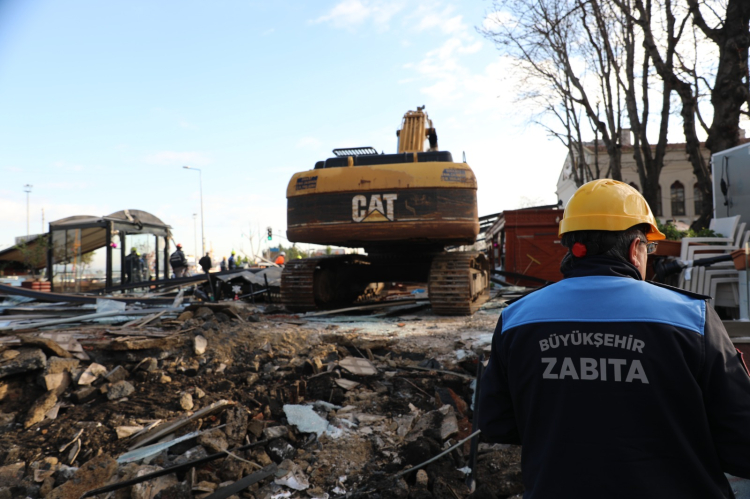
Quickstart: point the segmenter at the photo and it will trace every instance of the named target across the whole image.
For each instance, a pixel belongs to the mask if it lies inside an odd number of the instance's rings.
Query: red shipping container
[[[525,209],[508,211],[504,211],[505,225],[505,270],[553,282],[558,282],[563,278],[559,268],[562,259],[568,250],[561,245],[558,234],[559,222],[563,215],[563,210],[546,208],[544,209]],[[513,278],[506,275],[507,282],[525,286],[540,286],[541,283],[528,280]]]

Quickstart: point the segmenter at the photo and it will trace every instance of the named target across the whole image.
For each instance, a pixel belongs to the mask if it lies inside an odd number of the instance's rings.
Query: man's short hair
[[[635,239],[640,237],[642,241],[647,242],[646,234],[651,230],[650,224],[640,224],[623,231],[604,231],[596,230],[567,232],[561,236],[561,244],[569,250],[562,260],[560,269],[563,273],[571,268],[576,257],[571,253],[571,249],[575,243],[583,243],[586,247],[586,256],[608,256],[625,262],[630,263],[628,252],[631,242]]]

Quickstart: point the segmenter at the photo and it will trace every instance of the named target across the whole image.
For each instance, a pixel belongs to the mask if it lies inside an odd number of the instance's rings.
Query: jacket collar
[[[568,270],[564,272],[564,278],[569,278],[593,276],[604,276],[627,277],[633,278],[637,280],[643,280],[640,273],[636,267],[632,264],[616,258],[607,256],[598,255],[580,258],[573,258],[572,265]]]

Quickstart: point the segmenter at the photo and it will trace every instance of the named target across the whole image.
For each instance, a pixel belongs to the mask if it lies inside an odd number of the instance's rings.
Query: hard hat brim
[[[559,222],[559,235],[569,232],[587,230],[592,230],[591,227],[596,225],[596,230],[615,231],[624,231],[636,225],[647,224],[650,226],[651,230],[646,234],[648,241],[657,241],[666,239],[666,236],[652,223],[630,216],[620,216],[608,214],[606,215],[585,215],[565,218]]]

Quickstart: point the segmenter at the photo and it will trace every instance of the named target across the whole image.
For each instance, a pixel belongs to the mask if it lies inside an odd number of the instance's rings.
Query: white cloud
[[[388,24],[392,17],[402,9],[404,5],[394,2],[390,2],[375,0],[370,1],[364,0],[342,0],[327,13],[310,22],[315,23],[329,23],[335,28],[351,30],[369,20],[370,20],[380,29],[388,29]]]
[[[203,166],[211,163],[210,159],[197,152],[162,151],[150,155],[145,158],[145,162],[150,164],[170,166],[182,166],[186,165],[193,166]]]
[[[13,172],[21,172],[24,170],[20,168],[15,166],[6,166],[5,169],[6,171]]]

